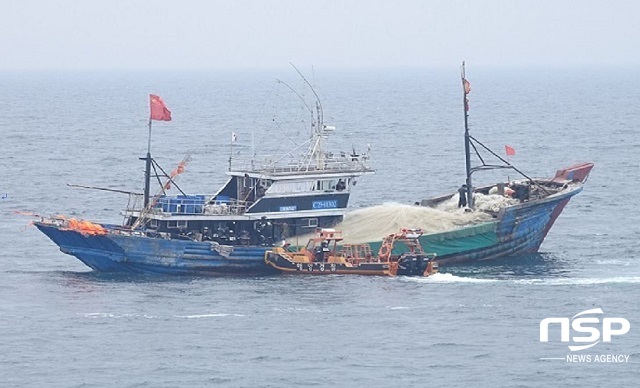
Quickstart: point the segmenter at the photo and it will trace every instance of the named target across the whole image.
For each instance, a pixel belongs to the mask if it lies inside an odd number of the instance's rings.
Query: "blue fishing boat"
[[[572,197],[581,192],[591,170],[595,165],[592,163],[580,163],[558,171],[552,179],[527,179],[474,188],[472,198],[482,195],[505,195],[500,193],[488,194],[501,186],[505,187],[522,187],[522,197],[512,198],[515,203],[503,206],[496,210],[483,210],[491,219],[487,221],[472,224],[443,232],[425,233],[420,240],[422,245],[438,255],[437,260],[440,265],[487,260],[537,252],[547,234]],[[421,201],[422,206],[436,207],[456,197],[457,193]]]
[[[469,221],[444,230],[427,230],[420,238],[420,242],[428,251],[437,254],[438,264],[448,264],[488,260],[537,252],[547,234],[571,198],[581,192],[594,163],[579,163],[557,171],[553,178],[531,178],[482,143],[470,134],[468,124],[470,83],[467,81],[463,62],[462,75],[465,139],[466,171],[466,183],[455,193],[418,201],[416,205],[454,214],[464,219],[461,209],[468,213],[473,213],[474,217],[467,217]],[[520,174],[522,179],[510,180],[474,188],[472,175],[478,171],[505,169]],[[373,250],[378,249],[382,243],[381,239],[356,241],[345,238],[346,243],[368,243]],[[472,166],[472,149],[480,164]],[[516,152],[511,147],[505,146],[506,155]],[[500,164],[490,164],[487,157],[499,160]],[[477,206],[476,201],[482,199],[485,206]],[[338,225],[344,231],[348,231],[346,226]],[[495,206],[486,206],[492,200]]]
[[[270,163],[259,165],[254,160],[237,168],[230,160],[227,183],[215,194],[166,196],[165,189],[170,184],[177,186],[173,178],[183,170],[187,159],[171,173],[162,175],[168,181],[160,184],[160,192],[152,198],[149,193],[151,169],[159,168],[148,151],[146,158],[145,191],[143,195],[127,192],[130,196],[123,225],[100,224],[58,217],[40,219],[34,224],[66,253],[74,256],[96,271],[201,275],[233,273],[266,273],[277,271],[265,262],[265,253],[293,237],[312,234],[317,228],[337,227],[347,233],[347,228],[340,223],[345,217],[350,192],[359,178],[374,171],[368,166],[368,155],[354,152],[334,154],[323,151],[324,140],[335,128],[324,125],[321,105],[317,97],[309,149],[301,159],[283,164]],[[445,264],[494,259],[538,251],[545,237],[571,198],[581,192],[594,163],[580,163],[560,170],[551,178],[531,178],[470,135],[468,125],[468,95],[471,88],[465,77],[463,64],[462,81],[465,131],[466,183],[458,192],[416,202],[419,208],[445,208],[456,200],[465,212],[483,215],[468,222],[446,230],[426,230],[418,240],[427,251],[435,253],[439,264]],[[524,178],[475,187],[471,178],[474,172],[505,167],[520,174]],[[368,244],[373,251],[379,250],[385,233],[383,223],[372,222],[375,237],[359,241],[350,240],[345,232],[344,244]],[[499,206],[487,207],[477,206],[476,201],[484,197],[501,199]],[[482,149],[499,159],[502,165],[487,164],[477,149]],[[475,151],[481,164],[474,167],[471,162],[471,148]],[[163,118],[168,110],[161,104],[157,117]],[[419,225],[401,225],[411,227],[423,227]]]
[[[151,125],[154,120],[171,121],[171,113],[159,96],[150,95],[149,143],[146,158],[140,158],[146,162],[144,193],[89,187],[95,189],[121,192],[129,195],[129,201],[124,213],[123,225],[101,224],[59,216],[40,219],[33,224],[50,238],[63,252],[74,256],[96,271],[115,272],[203,275],[233,273],[263,273],[273,270],[264,263],[265,251],[279,244],[285,239],[339,223],[345,214],[351,192],[360,177],[375,172],[369,166],[368,154],[354,151],[332,153],[325,150],[326,139],[335,131],[335,127],[324,124],[322,107],[319,97],[308,81],[300,74],[316,97],[315,109],[309,109],[314,118],[306,151],[299,156],[279,155],[262,162],[253,159],[246,162],[229,159],[228,180],[216,193],[204,195],[189,195],[183,192],[175,182],[175,177],[184,171],[188,158],[169,174],[150,156]],[[150,195],[152,177],[159,182],[159,192],[154,196]],[[172,185],[181,191],[181,195],[169,196],[166,192]]]

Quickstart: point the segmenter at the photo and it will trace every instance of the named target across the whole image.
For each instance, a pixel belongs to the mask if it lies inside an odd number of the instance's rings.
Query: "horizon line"
[[[289,65],[266,65],[262,66],[212,66],[190,67],[144,67],[140,66],[122,67],[86,67],[82,68],[74,67],[16,67],[0,68],[0,73],[9,73],[22,72],[27,73],[50,72],[74,72],[78,73],[87,72],[182,72],[190,71],[199,72],[221,71],[226,72],[242,72],[267,71],[288,69]],[[575,70],[586,69],[590,70],[605,69],[620,69],[634,68],[638,66],[631,64],[518,64],[479,64],[475,65],[471,64],[472,68],[478,70]],[[397,70],[459,70],[461,63],[453,66],[443,65],[381,65],[377,66],[333,65],[320,66],[316,65],[295,65],[299,67],[310,67],[317,71],[374,71]]]

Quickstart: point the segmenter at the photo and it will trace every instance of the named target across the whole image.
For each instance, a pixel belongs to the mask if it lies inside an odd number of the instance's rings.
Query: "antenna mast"
[[[290,64],[296,71],[311,90],[316,98],[316,105],[317,117],[312,136],[313,138],[311,152],[311,158],[316,160],[317,168],[322,168],[324,165],[324,157],[323,136],[326,136],[325,128],[323,117],[323,109],[320,98],[312,85],[294,64],[290,62]]]
[[[148,124],[148,148],[147,153],[145,158],[140,158],[145,160],[145,182],[143,200],[144,207],[148,206],[150,194],[150,181],[152,158],[150,152],[151,142],[151,138],[152,120],[150,117]]]
[[[463,89],[464,122],[465,129],[465,133],[464,137],[465,141],[466,175],[467,197],[467,204],[470,209],[474,208],[472,181],[471,176],[472,172],[471,168],[470,149],[470,138],[468,124],[469,101],[467,97],[470,91],[470,83],[466,80],[465,67],[465,63],[463,60],[461,68],[461,77]]]

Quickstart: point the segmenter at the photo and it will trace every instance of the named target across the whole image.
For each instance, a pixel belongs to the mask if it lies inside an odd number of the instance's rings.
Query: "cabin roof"
[[[289,171],[276,171],[254,170],[238,170],[225,172],[230,176],[242,177],[247,176],[251,178],[268,179],[276,181],[279,180],[287,180],[331,178],[352,177],[369,174],[373,174],[375,170],[369,169],[345,169],[341,170],[329,170]]]

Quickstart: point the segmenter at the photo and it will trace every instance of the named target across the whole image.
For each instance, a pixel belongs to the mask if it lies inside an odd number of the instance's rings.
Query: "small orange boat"
[[[347,274],[393,276],[401,275],[412,276],[428,276],[438,272],[438,264],[435,260],[436,253],[425,253],[419,242],[419,238],[424,232],[420,229],[410,229],[402,228],[399,233],[390,234],[383,239],[382,245],[377,255],[373,254],[371,248],[368,244],[340,244],[343,240],[342,232],[332,229],[318,229],[314,238],[310,239],[306,246],[297,251],[288,251],[287,245],[265,252],[265,263],[283,272],[289,273],[323,275],[328,274]],[[400,254],[394,254],[393,250],[399,242],[408,249]]]

